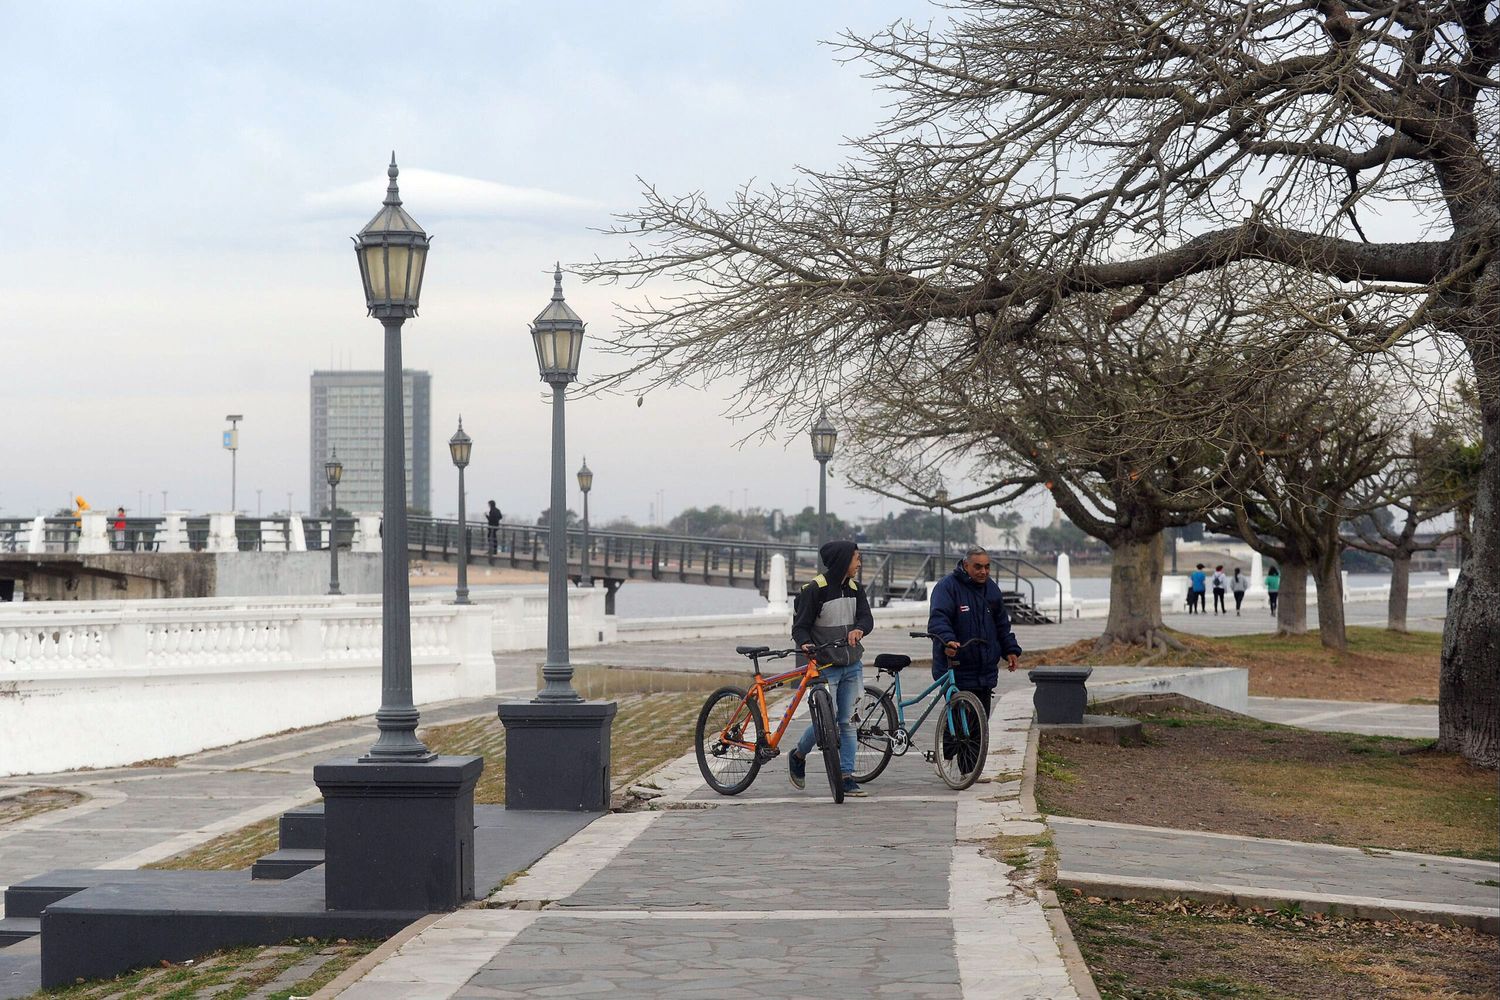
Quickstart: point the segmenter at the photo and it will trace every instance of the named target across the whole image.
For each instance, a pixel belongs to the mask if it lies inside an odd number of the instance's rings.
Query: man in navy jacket
[[[999,660],[1005,656],[1009,672],[1016,670],[1022,650],[1011,628],[1000,589],[990,578],[991,566],[989,553],[983,547],[972,546],[952,573],[937,583],[932,593],[927,631],[934,636],[932,675],[937,680],[951,665],[959,689],[974,692],[989,713],[993,689],[998,681]],[[960,650],[959,645],[975,637],[982,637],[986,642]]]

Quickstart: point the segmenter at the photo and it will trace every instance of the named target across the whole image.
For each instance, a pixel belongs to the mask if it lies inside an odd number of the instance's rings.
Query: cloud
[[[421,218],[506,217],[531,217],[561,213],[593,212],[603,208],[599,202],[543,189],[519,187],[437,171],[402,167],[399,178],[403,202],[421,208],[414,209]],[[376,177],[352,185],[306,194],[302,205],[309,216],[319,217],[372,214],[384,195],[388,179],[383,172]]]

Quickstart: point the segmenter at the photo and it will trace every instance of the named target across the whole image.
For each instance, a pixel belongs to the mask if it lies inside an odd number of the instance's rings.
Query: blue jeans
[[[847,666],[831,666],[820,669],[820,674],[828,683],[835,698],[840,736],[839,750],[842,774],[848,775],[854,772],[857,735],[852,720],[853,713],[863,689],[862,660]],[[814,727],[810,724],[798,741],[796,751],[804,757],[813,749],[816,739]]]

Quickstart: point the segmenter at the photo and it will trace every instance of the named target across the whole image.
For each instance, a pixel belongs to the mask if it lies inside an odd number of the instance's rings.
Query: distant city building
[[[344,469],[338,492],[339,507],[352,512],[383,510],[383,375],[381,371],[314,371],[311,377],[310,429],[311,433],[310,466],[311,514],[321,514],[329,505],[330,492],[324,473],[324,464],[335,451]],[[403,377],[407,504],[410,510],[430,511],[431,377],[429,372],[404,370]]]

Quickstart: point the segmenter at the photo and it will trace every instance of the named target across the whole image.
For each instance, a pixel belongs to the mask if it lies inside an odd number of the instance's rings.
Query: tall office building
[[[379,371],[314,371],[311,377],[310,427],[311,431],[310,470],[311,513],[320,514],[329,507],[330,492],[323,466],[335,450],[344,470],[338,489],[339,507],[352,512],[383,511],[383,373]],[[405,475],[408,509],[431,511],[430,475],[431,407],[431,377],[429,372],[404,370],[403,381],[406,468]]]

